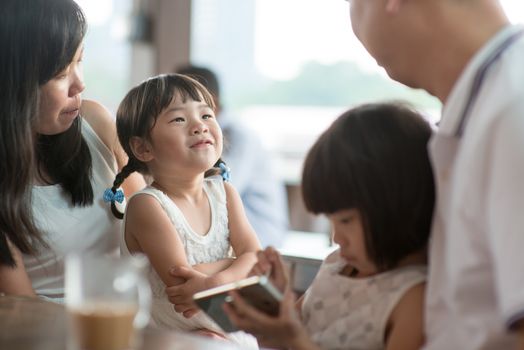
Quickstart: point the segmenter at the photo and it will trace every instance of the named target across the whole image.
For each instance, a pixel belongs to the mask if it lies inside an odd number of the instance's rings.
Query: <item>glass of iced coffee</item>
[[[68,341],[68,349],[75,350],[120,350],[135,349],[140,345],[141,337],[141,331],[147,324],[149,320],[151,293],[144,271],[147,265],[147,259],[143,257],[121,258],[83,254],[71,254],[66,261],[66,306],[68,313],[69,336]]]

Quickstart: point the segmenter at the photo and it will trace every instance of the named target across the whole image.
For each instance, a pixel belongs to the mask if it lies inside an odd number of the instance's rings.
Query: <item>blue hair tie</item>
[[[116,202],[121,203],[123,202],[125,198],[124,193],[121,189],[116,190],[115,194],[111,189],[112,188],[107,188],[104,192],[103,196],[103,200],[106,202],[111,202],[118,201]]]
[[[227,167],[225,163],[221,162],[220,164],[219,162],[220,174],[225,182],[230,181],[231,175],[231,171],[229,167]]]

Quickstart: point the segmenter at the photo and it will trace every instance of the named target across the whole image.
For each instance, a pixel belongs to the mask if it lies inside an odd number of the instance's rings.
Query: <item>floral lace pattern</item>
[[[200,235],[193,230],[178,207],[168,196],[158,189],[148,187],[137,193],[151,195],[157,199],[175,227],[178,234],[184,246],[189,265],[212,262],[233,256],[229,238],[228,216],[226,195],[222,177],[218,175],[204,179],[204,190],[207,195],[211,210],[211,226],[206,235]],[[220,327],[205,314],[200,312],[188,319],[175,311],[165,292],[165,285],[154,269],[150,266],[147,277],[152,290],[153,300],[151,313],[153,326],[171,330],[191,331],[197,329],[209,329],[221,333]],[[227,333],[227,338],[244,349],[259,349],[254,337],[243,332]],[[122,232],[120,246],[122,255],[131,255],[126,245],[123,232]]]
[[[329,349],[385,349],[384,339],[387,322],[393,309],[404,294],[412,287],[426,280],[426,267],[421,265],[407,266],[384,272],[374,276],[365,278],[352,278],[338,274],[347,263],[340,258],[339,249],[326,258],[312,284],[306,293],[302,307],[302,315],[304,324],[314,342],[322,348]]]
[[[164,192],[152,187],[147,187],[136,194],[149,194],[157,199],[175,227],[178,234],[183,244],[189,265],[212,262],[233,256],[229,238],[227,203],[225,190],[222,178],[219,176],[212,176],[204,180],[204,190],[207,195],[211,210],[211,225],[209,230],[206,235],[201,235],[195,232],[190,226],[182,212],[170,198]],[[168,300],[165,291],[165,285],[151,266],[148,275],[152,290],[154,296],[160,298]],[[125,242],[121,242],[121,250],[123,254],[129,254]]]

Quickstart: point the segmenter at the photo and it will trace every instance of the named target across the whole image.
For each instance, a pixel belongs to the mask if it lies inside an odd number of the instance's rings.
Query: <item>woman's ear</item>
[[[144,139],[136,136],[132,136],[129,142],[130,147],[135,157],[142,162],[146,162],[151,161],[154,157],[151,145]]]

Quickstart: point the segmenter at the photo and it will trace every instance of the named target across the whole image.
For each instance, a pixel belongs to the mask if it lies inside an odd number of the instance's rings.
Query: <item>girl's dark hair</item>
[[[119,141],[129,158],[127,165],[117,174],[111,190],[115,193],[126,178],[135,171],[148,175],[147,165],[136,158],[131,149],[130,143],[131,137],[139,137],[146,140],[150,140],[150,133],[156,122],[158,117],[171,103],[178,93],[182,100],[190,99],[198,102],[203,101],[215,111],[216,107],[212,96],[201,83],[187,76],[179,74],[169,74],[152,77],[143,82],[129,91],[120,104],[117,113],[116,122]],[[115,217],[122,219],[124,215],[116,208],[114,200],[110,206]],[[219,159],[215,166],[224,161]],[[206,175],[210,174],[209,170]]]
[[[321,135],[307,155],[303,171],[302,190],[306,207],[310,212],[331,214],[337,211],[347,209],[359,209],[364,227],[367,254],[381,271],[395,267],[401,259],[426,247],[429,234],[434,203],[434,185],[432,171],[427,150],[427,145],[432,133],[431,127],[418,113],[404,105],[383,103],[363,105],[345,112]]]
[[[3,0],[0,4],[0,159],[1,165],[0,170],[0,264],[16,266],[7,243],[7,238],[23,253],[35,253],[36,242],[46,245],[35,224],[32,213],[31,196],[32,181],[38,172],[45,173],[52,182],[60,185],[70,195],[73,205],[85,205],[93,203],[93,193],[90,181],[91,161],[89,150],[80,133],[81,122],[79,117],[69,130],[61,134],[49,136],[35,135],[33,126],[38,117],[40,100],[40,88],[70,64],[86,33],[86,22],[83,12],[73,0]]]

